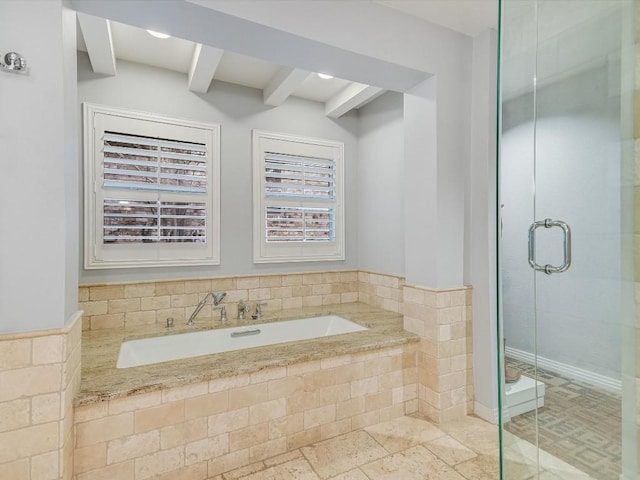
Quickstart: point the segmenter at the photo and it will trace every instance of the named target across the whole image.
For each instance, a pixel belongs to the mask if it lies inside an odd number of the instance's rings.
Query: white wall
[[[0,16],[4,24],[0,31],[1,52],[16,51],[25,56],[31,70],[28,76],[0,73],[0,269],[0,333],[63,327],[77,307],[76,239],[74,232],[77,227],[77,185],[74,178],[76,160],[75,125],[75,84],[67,81],[73,76],[75,50],[68,47],[75,43],[75,25],[60,1],[1,1]],[[74,250],[72,259],[68,258],[70,250]]]
[[[537,355],[620,380],[621,353],[620,280],[621,258],[620,173],[619,82],[615,69],[606,64],[539,89],[535,140],[536,156],[534,178],[532,99],[530,94],[511,100],[504,105],[504,121],[502,147],[503,240],[504,334],[510,347],[530,352],[537,348]],[[564,220],[571,226],[573,237],[573,263],[567,272],[548,276],[542,273],[534,274],[527,262],[527,231],[531,222],[545,218]],[[543,227],[536,232],[537,263],[557,265],[562,261],[562,238],[557,229],[547,231]]]
[[[404,276],[405,269],[403,192],[404,166],[403,95],[395,92],[388,92],[359,110],[358,166],[357,175],[358,215],[358,269]]]
[[[89,102],[175,116],[195,120],[221,123],[221,262],[220,266],[131,269],[81,270],[80,283],[173,278],[192,278],[201,276],[357,268],[357,203],[358,123],[357,112],[350,113],[336,120],[325,117],[323,104],[292,97],[279,107],[264,106],[262,91],[215,81],[207,94],[202,95],[189,92],[185,75],[170,71],[128,62],[118,62],[118,74],[113,77],[106,77],[92,73],[87,54],[78,52],[78,102]],[[336,140],[345,142],[345,165],[346,261],[267,264],[253,264],[252,235],[252,181],[251,132],[253,128]]]
[[[470,129],[471,63],[472,42],[469,37],[372,2],[334,1],[214,1],[209,0],[164,2],[139,1],[115,2],[100,0],[89,2],[70,0],[73,5],[83,12],[147,28],[154,27],[183,38],[311,71],[327,71],[339,77],[404,92],[410,91],[415,103],[416,134],[433,139],[427,151],[421,148],[423,141],[418,135],[405,140],[405,154],[411,157],[412,170],[404,173],[416,181],[416,191],[407,192],[407,197],[418,210],[417,226],[405,244],[405,273],[409,282],[429,287],[460,287],[463,282],[465,172],[468,166]],[[433,189],[424,190],[424,184],[433,182],[440,184],[434,206]],[[422,107],[428,108],[429,123],[422,122]],[[420,101],[421,95],[425,95],[429,106]],[[426,126],[430,131],[417,131]]]
[[[492,87],[497,83],[497,33],[491,29],[476,37],[473,44],[471,160],[466,184],[468,189],[467,206],[467,242],[465,283],[473,286],[473,344],[475,412],[490,421],[496,421],[498,384],[497,367],[497,301],[496,196],[497,149],[495,132],[497,119],[496,105],[497,93]]]

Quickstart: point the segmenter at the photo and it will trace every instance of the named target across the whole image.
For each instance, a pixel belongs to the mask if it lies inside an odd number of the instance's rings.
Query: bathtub
[[[126,341],[121,344],[116,367],[120,369],[231,351],[295,341],[367,330],[367,328],[351,321],[335,315],[315,317],[259,324],[248,324],[244,326],[209,330]]]

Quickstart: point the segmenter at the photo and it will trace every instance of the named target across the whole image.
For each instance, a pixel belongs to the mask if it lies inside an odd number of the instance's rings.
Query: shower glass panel
[[[634,291],[634,263],[633,232],[640,232],[640,225],[634,225],[634,165],[633,153],[634,29],[636,6],[634,0],[501,0],[499,209],[501,216],[499,259],[500,278],[501,438],[502,478],[518,480],[532,478],[587,478],[613,480],[637,478],[637,438],[636,367]]]

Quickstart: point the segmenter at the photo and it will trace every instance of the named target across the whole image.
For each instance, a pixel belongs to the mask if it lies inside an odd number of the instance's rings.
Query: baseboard
[[[536,357],[531,353],[506,346],[505,351],[506,356],[531,364],[536,364],[540,367],[558,374],[601,388],[614,393],[621,394],[622,386],[622,382],[618,380],[586,370],[539,356]]]
[[[476,401],[474,404],[474,414],[486,421],[497,426],[498,422],[498,416],[499,418],[498,408],[491,408],[484,405]],[[506,405],[503,408],[503,423],[507,423],[510,419],[508,408]]]

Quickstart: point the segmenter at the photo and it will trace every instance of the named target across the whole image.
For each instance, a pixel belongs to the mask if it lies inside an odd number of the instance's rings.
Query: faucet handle
[[[220,310],[220,320],[222,323],[226,323],[228,320],[226,308],[226,306],[221,306],[217,307],[213,307],[213,310]]]
[[[262,308],[260,307],[267,305],[267,302],[257,302],[256,305],[256,314],[261,315],[262,313]]]
[[[237,318],[240,320],[244,320],[245,318],[245,314],[250,311],[250,306],[247,302],[246,304],[242,298],[238,303],[238,307],[237,310],[238,314]]]

